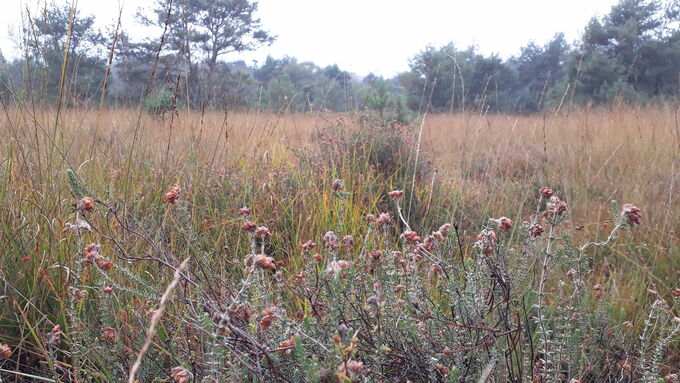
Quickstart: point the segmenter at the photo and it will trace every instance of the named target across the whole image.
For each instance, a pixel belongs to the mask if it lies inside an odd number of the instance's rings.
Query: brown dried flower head
[[[244,207],[239,209],[239,215],[244,216],[249,216],[251,213],[252,215],[252,208],[248,207]]]
[[[0,358],[7,359],[8,359],[11,357],[12,353],[11,349],[8,344],[0,343]]]
[[[171,370],[171,376],[175,383],[189,383],[191,376],[190,372],[186,369],[180,366],[176,366],[178,367],[173,367]]]
[[[341,190],[343,186],[342,180],[338,179],[335,179],[332,183],[331,187],[333,191],[337,192]]]
[[[376,221],[376,225],[380,228],[381,228],[390,224],[391,220],[391,218],[390,214],[385,212],[380,214]]]
[[[266,330],[270,327],[273,322],[277,317],[278,309],[275,305],[271,307],[263,310],[261,314],[262,315],[262,319],[260,320],[259,325],[262,330]]]
[[[175,185],[171,187],[170,188],[168,192],[164,194],[163,199],[164,203],[169,203],[174,204],[176,200],[180,197],[181,192],[181,188],[179,186]]]
[[[267,227],[265,226],[260,226],[255,229],[255,236],[261,239],[263,239],[271,237],[271,233]]]
[[[542,186],[539,191],[542,196],[546,198],[549,198],[556,194],[555,193],[552,189],[546,186]]]
[[[272,271],[277,269],[277,267],[274,261],[274,258],[266,255],[264,254],[258,254],[254,259],[254,265],[259,268],[265,270],[272,270]]]
[[[402,190],[393,190],[388,193],[388,196],[392,199],[397,202],[403,197],[404,193]]]
[[[257,224],[254,222],[251,221],[247,221],[242,224],[241,229],[243,231],[253,233],[255,232],[257,228]]]
[[[512,228],[513,224],[513,221],[508,218],[503,216],[497,219],[489,219],[489,222],[494,224],[498,229],[505,232],[509,232]]]
[[[83,197],[77,204],[77,209],[82,212],[89,212],[93,210],[94,208],[94,202],[93,198],[89,197]]]

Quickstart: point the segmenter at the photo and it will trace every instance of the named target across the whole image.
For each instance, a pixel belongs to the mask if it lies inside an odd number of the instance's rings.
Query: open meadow
[[[3,381],[94,382],[268,382],[357,381],[390,382],[483,381],[588,382],[676,381],[680,363],[680,125],[677,104],[653,106],[618,105],[607,108],[580,108],[533,115],[431,114],[406,126],[356,113],[257,113],[181,111],[154,117],[138,109],[32,108],[5,106],[0,114],[0,375]]]

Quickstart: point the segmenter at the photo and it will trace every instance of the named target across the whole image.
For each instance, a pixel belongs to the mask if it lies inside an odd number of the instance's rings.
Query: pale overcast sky
[[[278,58],[287,55],[296,57],[301,61],[311,61],[323,66],[336,63],[342,68],[364,76],[371,72],[389,76],[408,69],[408,60],[429,44],[437,46],[453,41],[460,49],[475,44],[484,54],[495,53],[508,57],[518,53],[521,46],[532,40],[538,43],[546,43],[556,32],[564,32],[569,42],[578,39],[588,20],[595,15],[601,16],[607,13],[616,0],[479,0],[473,1],[451,0],[259,0],[259,13],[264,27],[279,37],[274,44],[254,52],[229,55],[222,57],[229,61],[241,59],[263,61],[268,54]],[[78,0],[78,6],[83,14],[95,14],[99,27],[113,24],[118,13],[119,2],[123,3],[123,27],[133,35],[148,33],[136,25],[134,14],[140,6],[149,6],[153,0]],[[12,31],[19,29],[21,9],[28,6],[34,13],[38,5],[38,0],[0,0],[0,48],[5,56],[13,57],[14,44],[10,38]]]

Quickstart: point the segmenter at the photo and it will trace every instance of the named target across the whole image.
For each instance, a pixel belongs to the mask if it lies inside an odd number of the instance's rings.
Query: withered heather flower
[[[493,219],[493,218],[489,219],[489,222],[493,223],[500,230],[507,232],[511,230],[513,225],[513,221],[508,218],[503,216],[497,219]]]
[[[327,231],[322,238],[324,242],[325,242],[327,247],[332,248],[333,248],[337,247],[338,243],[338,238],[336,234],[332,231]]]
[[[552,189],[546,186],[542,186],[539,191],[542,196],[546,198],[548,198],[552,197],[555,193]]]
[[[254,232],[256,237],[263,239],[270,237],[271,237],[271,233],[267,227],[265,226],[260,226],[256,228]]]
[[[396,190],[388,192],[388,196],[391,198],[396,202],[397,202],[403,197],[404,193],[402,190]]]
[[[163,199],[164,202],[174,204],[176,200],[180,197],[181,191],[180,187],[176,185],[175,185],[171,187],[170,188],[168,192],[164,194]]]
[[[626,218],[627,222],[631,227],[635,225],[640,225],[641,209],[640,209],[634,205],[630,204],[625,204],[622,211],[621,215]]]
[[[178,367],[173,367],[171,370],[171,376],[175,383],[189,383],[191,375],[189,371],[181,366],[176,366]]]
[[[89,212],[93,210],[94,208],[94,200],[90,197],[83,197],[77,204],[77,209],[82,212]]]
[[[11,349],[8,345],[4,343],[0,343],[0,358],[7,359],[8,359],[11,357],[12,353]]]

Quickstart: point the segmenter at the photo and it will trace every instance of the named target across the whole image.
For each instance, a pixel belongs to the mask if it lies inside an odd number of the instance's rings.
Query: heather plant
[[[576,244],[565,224],[570,207],[551,188],[540,188],[534,213],[518,225],[508,217],[489,218],[471,245],[463,244],[457,225],[444,222],[430,234],[406,218],[406,193],[397,189],[383,195],[385,210],[366,214],[360,228],[349,232],[346,220],[353,209],[352,191],[338,178],[324,192],[333,202],[336,219],[317,237],[301,240],[295,251],[301,260],[298,264],[277,251],[273,243],[286,239],[258,221],[257,207],[243,207],[229,214],[241,229],[235,252],[241,255],[225,274],[215,269],[209,243],[190,225],[189,190],[176,184],[154,202],[161,210],[158,216],[123,221],[114,203],[95,198],[71,169],[66,173],[75,199],[72,218],[67,240],[80,250],[68,265],[65,316],[36,326],[36,338],[45,363],[30,372],[53,377],[54,381],[132,381],[135,373],[139,381],[156,381],[162,375],[175,382],[266,381],[299,382],[408,381],[418,382],[493,381],[653,381],[675,379],[674,371],[663,368],[664,352],[680,333],[680,320],[675,314],[680,296],[671,304],[658,296],[640,327],[629,322],[612,325],[602,299],[608,288],[588,280],[592,264],[588,249],[608,246],[625,230],[633,230],[643,217],[636,205],[611,203],[611,231],[605,241]],[[163,270],[175,272],[171,287],[164,288]],[[153,344],[153,352],[137,354]]]

